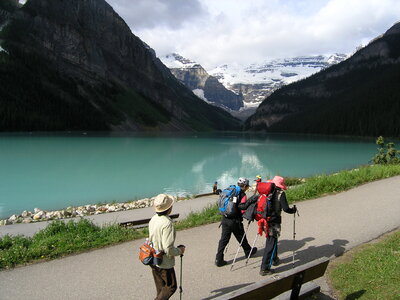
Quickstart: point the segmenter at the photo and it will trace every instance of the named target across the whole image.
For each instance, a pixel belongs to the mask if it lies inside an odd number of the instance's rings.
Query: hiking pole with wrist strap
[[[293,224],[293,241],[295,241],[296,232],[295,229],[295,217],[297,212],[298,217],[299,215],[296,205],[294,205],[294,207],[296,210],[296,212],[292,215],[294,215]],[[293,262],[292,260],[293,267],[294,269],[295,263],[295,246],[294,244],[293,257]]]
[[[180,284],[179,288],[180,292],[180,300],[182,300],[182,292],[183,294],[182,285],[182,268],[183,258],[183,254],[181,254],[180,257],[181,261],[180,266]]]
[[[180,254],[180,287],[179,285],[180,300],[182,300],[182,292],[183,294],[182,285],[182,276],[183,260],[183,254]],[[177,248],[186,247],[183,245],[179,245]]]
[[[245,237],[246,237],[251,221],[249,221],[245,232],[242,238],[239,246],[236,252],[236,254],[234,258],[233,262],[231,266],[230,271],[232,271],[234,265],[239,252],[240,248],[241,247]]]

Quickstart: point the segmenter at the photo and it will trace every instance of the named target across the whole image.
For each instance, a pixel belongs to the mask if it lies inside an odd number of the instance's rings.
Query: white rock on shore
[[[6,219],[0,221],[0,226],[9,225],[19,223],[27,223],[60,219],[67,218],[80,217],[90,215],[94,215],[112,212],[129,210],[139,208],[149,207],[153,205],[154,198],[147,198],[139,200],[125,203],[116,203],[100,205],[85,205],[77,207],[67,207],[67,208],[55,211],[45,211],[35,207],[33,212],[28,211],[24,211],[19,215],[13,215]]]

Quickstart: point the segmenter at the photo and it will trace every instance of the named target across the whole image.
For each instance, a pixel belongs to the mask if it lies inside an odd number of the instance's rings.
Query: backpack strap
[[[239,186],[235,186],[235,192],[236,192],[235,196],[238,196],[240,194],[241,188]]]

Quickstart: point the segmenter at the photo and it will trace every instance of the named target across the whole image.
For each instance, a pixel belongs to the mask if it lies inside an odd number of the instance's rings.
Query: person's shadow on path
[[[302,241],[300,241],[297,245],[297,241],[289,240],[281,240],[281,246],[279,252],[284,252],[288,251],[294,252],[292,256],[281,258],[281,264],[286,264],[282,266],[275,268],[275,272],[282,272],[293,268],[293,264],[287,264],[293,260],[293,256],[294,254],[294,266],[296,267],[310,262],[323,257],[329,258],[333,256],[337,257],[342,255],[345,250],[345,245],[350,241],[341,239],[336,239],[332,241],[332,244],[327,244],[319,246],[311,246],[305,249],[298,251],[296,251],[305,245],[301,245]],[[315,238],[306,238],[312,240]]]
[[[290,252],[294,252],[295,256],[295,267],[299,266],[323,257],[339,256],[343,254],[345,250],[344,246],[350,241],[339,239],[332,240],[332,244],[327,244],[319,246],[311,246],[305,249],[297,251],[302,248],[309,242],[310,242],[316,239],[312,237],[308,237],[301,240],[285,240],[279,241],[278,248],[278,253]],[[203,299],[206,300],[212,299],[224,294],[248,285],[250,284],[240,284],[211,291],[217,294]],[[284,258],[280,257],[280,264],[284,264],[283,266],[274,268],[275,273],[283,272],[293,268],[293,264],[289,263],[293,261],[293,256],[288,256]],[[254,269],[260,269],[260,261],[255,262],[250,260],[248,265],[253,266]],[[262,257],[264,248],[260,248],[253,257]],[[247,259],[242,255],[236,259],[236,262]],[[238,271],[246,266],[242,266],[240,267],[234,267],[232,271]],[[319,299],[333,299],[327,296],[324,298]],[[358,299],[353,297],[348,299]],[[228,262],[232,263],[233,259]]]
[[[303,247],[309,242],[314,240],[314,238],[312,237],[308,237],[301,240],[283,240],[279,242],[278,247],[278,253],[280,252],[295,251]],[[253,259],[251,258],[261,257],[263,256],[264,248],[259,248],[256,254],[252,256],[248,263],[250,265],[254,265],[255,263],[251,261]],[[235,263],[247,259],[244,255],[243,257],[243,252],[241,252],[238,256],[235,262]],[[233,267],[232,271],[238,270],[243,268],[247,266],[239,266],[237,267]],[[230,264],[234,261],[229,259],[228,264]],[[265,237],[264,239],[264,244],[265,242]]]

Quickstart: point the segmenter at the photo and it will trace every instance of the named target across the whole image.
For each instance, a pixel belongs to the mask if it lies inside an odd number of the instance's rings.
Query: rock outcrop
[[[226,109],[236,111],[243,107],[243,95],[240,93],[236,94],[235,92],[229,90],[213,76],[210,76],[207,72],[201,65],[191,61],[175,53],[173,53],[161,58],[168,67],[174,76],[190,89],[194,91],[198,96],[211,103]]]

